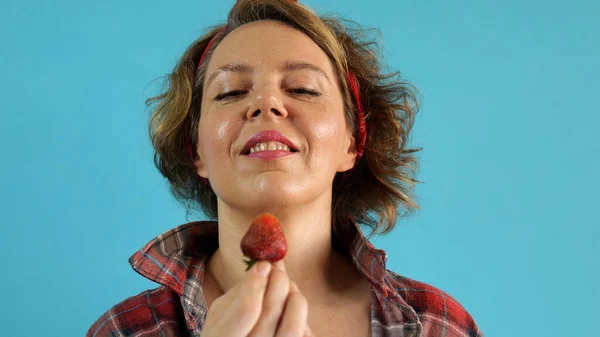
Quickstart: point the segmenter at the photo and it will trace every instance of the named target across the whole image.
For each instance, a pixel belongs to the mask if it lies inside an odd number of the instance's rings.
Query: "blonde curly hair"
[[[406,147],[418,108],[418,92],[414,86],[401,79],[399,72],[385,73],[379,50],[378,40],[370,38],[371,30],[366,30],[351,21],[329,17],[321,17],[305,6],[294,1],[278,0],[238,0],[230,11],[226,23],[209,29],[208,33],[193,42],[184,53],[172,72],[166,76],[164,89],[159,95],[149,98],[146,102],[151,112],[149,135],[155,151],[154,160],[156,167],[169,182],[172,195],[185,206],[188,212],[192,209],[202,210],[210,218],[217,219],[217,197],[209,184],[202,181],[186,148],[188,140],[195,147],[197,143],[196,131],[199,123],[206,61],[197,69],[198,63],[209,42],[215,38],[206,55],[208,61],[214,49],[228,33],[245,24],[262,20],[275,20],[291,26],[309,36],[328,56],[336,73],[345,102],[345,114],[348,127],[357,134],[357,108],[352,99],[345,74],[349,71],[357,80],[365,114],[367,137],[363,157],[348,174],[338,173],[333,182],[332,221],[334,231],[340,231],[352,221],[369,226],[374,234],[383,234],[392,230],[398,217],[406,215],[419,208],[413,197],[417,163],[416,152],[420,150]]]

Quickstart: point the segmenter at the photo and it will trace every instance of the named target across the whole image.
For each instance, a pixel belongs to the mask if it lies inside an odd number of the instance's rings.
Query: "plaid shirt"
[[[202,288],[206,263],[218,246],[217,223],[199,221],[185,224],[169,231],[152,240],[129,258],[129,264],[141,275],[162,285],[156,289],[145,291],[114,306],[100,317],[89,329],[86,337],[149,336],[173,337],[178,336],[200,336],[207,314],[207,307]],[[357,269],[371,284],[371,322],[372,336],[434,337],[483,337],[473,319],[459,303],[441,290],[396,274],[385,269],[386,253],[373,247],[356,227],[348,232],[339,234],[333,244],[351,257]]]

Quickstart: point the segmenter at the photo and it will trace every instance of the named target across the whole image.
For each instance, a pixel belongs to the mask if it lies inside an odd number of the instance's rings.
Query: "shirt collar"
[[[196,221],[183,224],[160,235],[149,242],[131,256],[129,262],[133,269],[146,278],[169,288],[178,294],[181,298],[188,326],[192,329],[197,328],[199,323],[205,319],[207,312],[205,300],[202,294],[202,283],[204,279],[204,269],[210,257],[218,247],[218,227],[215,221]],[[384,250],[376,249],[362,233],[357,223],[352,223],[342,231],[337,231],[334,235],[334,247],[351,258],[358,271],[368,280],[379,295],[385,300],[389,300],[402,307],[409,307],[406,303],[391,286],[386,277],[386,267],[387,255]]]
[[[179,226],[160,235],[149,242],[142,248],[131,256],[129,261],[133,269],[150,280],[170,288],[181,295],[185,283],[189,274],[189,268],[203,268],[207,258],[211,256],[218,246],[218,230],[217,223],[212,221],[195,221]],[[339,240],[334,244],[351,258],[358,271],[374,285],[380,287],[385,284],[385,279],[387,255],[383,250],[376,249],[366,238],[355,224],[346,228],[348,228],[345,232],[335,235]],[[191,261],[200,262],[200,266],[191,264]],[[381,290],[387,293],[387,288]]]
[[[197,221],[184,224],[168,231],[153,239],[136,252],[129,258],[129,262],[133,269],[146,278],[169,288],[181,295],[189,276],[193,274],[193,270],[199,268],[203,270],[205,261],[216,249],[218,245],[218,232],[216,222],[202,221]]]

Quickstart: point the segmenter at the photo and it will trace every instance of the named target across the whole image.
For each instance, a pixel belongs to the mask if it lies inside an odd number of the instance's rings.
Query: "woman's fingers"
[[[231,336],[236,337],[288,336],[309,337],[313,335],[307,324],[308,306],[306,299],[300,292],[296,284],[290,281],[282,261],[272,264],[263,261],[256,263],[239,283],[225,294],[214,301],[209,311],[202,333],[203,337]]]
[[[268,262],[258,262],[251,268],[242,281],[224,295],[215,300],[209,312],[203,331],[203,336],[223,336],[244,337],[248,335],[256,324],[262,312],[263,300],[267,287],[269,275],[273,266]]]
[[[307,329],[308,304],[306,299],[299,291],[297,285],[292,281],[290,285],[290,290],[282,317],[275,336],[278,337],[289,337],[294,336],[303,337]]]
[[[275,262],[274,261],[273,266],[274,268],[280,270],[284,272],[287,272],[285,265],[283,260],[280,260]]]
[[[315,337],[314,333],[312,331],[308,325],[307,323],[306,328],[306,329],[303,336],[306,337]]]
[[[290,289],[290,281],[288,275],[277,266],[274,267],[270,274],[267,287],[263,301],[262,312],[258,321],[249,336],[274,336],[279,322],[283,313]]]

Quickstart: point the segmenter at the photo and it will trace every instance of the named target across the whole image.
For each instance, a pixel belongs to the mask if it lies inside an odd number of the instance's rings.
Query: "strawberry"
[[[241,242],[241,249],[244,255],[250,259],[244,261],[247,265],[247,270],[251,268],[254,263],[261,260],[266,260],[271,262],[275,262],[284,258],[287,250],[287,244],[278,219],[272,214],[265,213],[257,216],[254,220]]]

